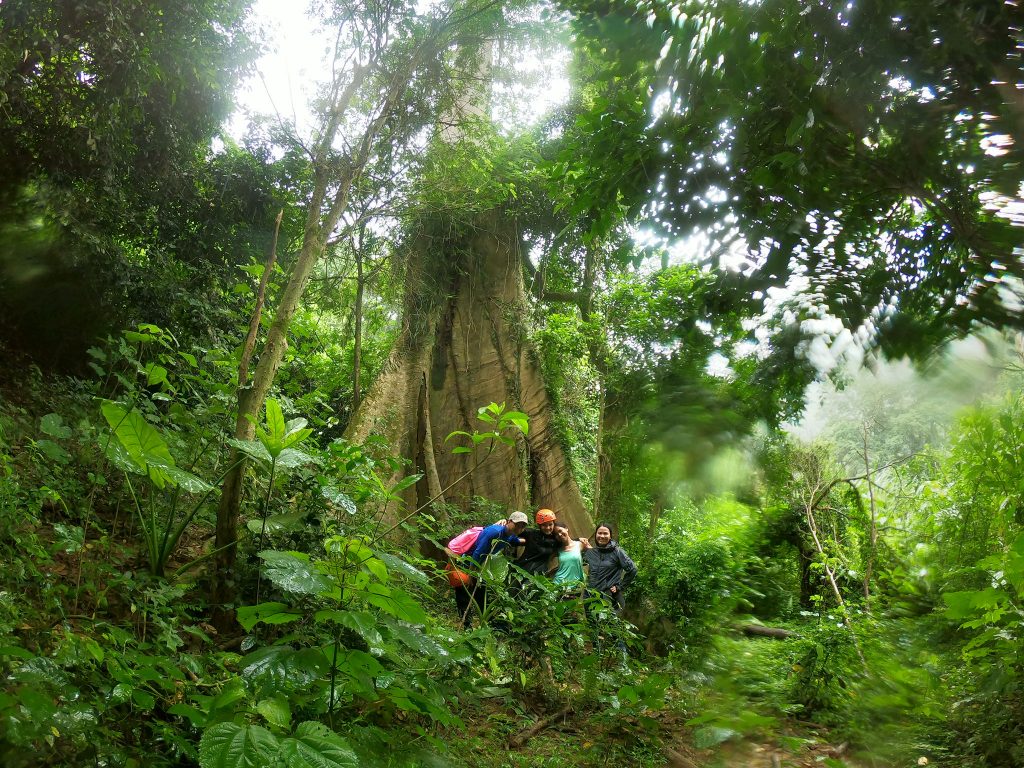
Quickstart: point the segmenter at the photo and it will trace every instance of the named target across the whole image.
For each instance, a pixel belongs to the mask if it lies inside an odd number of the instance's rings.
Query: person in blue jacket
[[[527,527],[528,519],[525,513],[517,511],[512,513],[506,521],[493,524],[482,529],[469,555],[478,565],[482,567],[490,555],[500,553],[509,545],[517,547],[524,543],[520,537]]]
[[[486,527],[480,533],[473,548],[468,554],[482,571],[490,556],[502,552],[509,546],[516,548],[525,543],[520,537],[528,525],[528,519],[524,512],[515,511],[505,520]],[[488,599],[488,593],[482,579],[477,579],[471,593],[472,599],[476,604],[482,620],[485,615]],[[493,625],[499,629],[503,626],[500,621]]]

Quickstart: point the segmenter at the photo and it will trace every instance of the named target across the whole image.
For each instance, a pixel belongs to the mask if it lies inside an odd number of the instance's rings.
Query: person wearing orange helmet
[[[555,533],[556,514],[551,510],[546,508],[540,508],[535,515],[537,527],[526,530],[520,536],[526,541],[521,553],[514,564],[532,575],[547,574],[552,559],[560,549],[561,545]]]

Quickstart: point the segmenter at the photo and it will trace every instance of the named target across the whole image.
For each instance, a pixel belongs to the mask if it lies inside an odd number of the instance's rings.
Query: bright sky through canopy
[[[238,89],[236,111],[229,121],[226,131],[238,141],[248,130],[248,114],[279,115],[283,120],[295,123],[299,136],[309,136],[313,129],[313,118],[307,107],[319,84],[329,72],[329,59],[334,36],[308,15],[308,2],[285,2],[281,0],[254,0],[250,22],[265,49],[252,74]],[[550,51],[540,55],[517,46],[509,52],[516,58],[512,66],[522,78],[518,86],[497,85],[492,116],[506,131],[534,123],[568,98],[569,84],[566,74],[568,51],[564,49],[553,55]]]
[[[325,70],[331,39],[308,14],[308,3],[277,0],[255,0],[250,21],[265,49],[256,64],[256,69],[238,90],[236,112],[229,121],[228,132],[239,140],[249,127],[246,113],[279,115],[283,120],[295,122],[300,135],[308,135],[312,128],[312,119],[308,105]]]

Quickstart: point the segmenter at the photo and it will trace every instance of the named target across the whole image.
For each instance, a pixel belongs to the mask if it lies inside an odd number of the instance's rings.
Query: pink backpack
[[[464,531],[448,542],[447,548],[458,555],[462,555],[471,551],[483,529],[481,526],[474,526]]]

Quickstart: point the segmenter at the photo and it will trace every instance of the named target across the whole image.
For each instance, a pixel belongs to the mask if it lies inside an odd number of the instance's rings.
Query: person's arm
[[[623,572],[622,576],[620,589],[624,589],[630,585],[637,576],[638,570],[635,564],[623,549],[619,546],[618,551],[620,558],[620,564]]]

